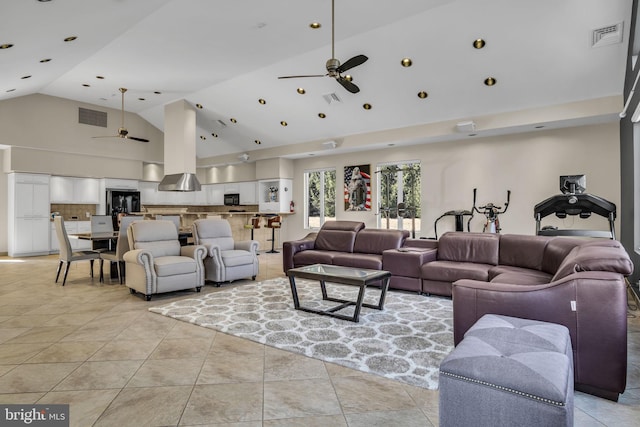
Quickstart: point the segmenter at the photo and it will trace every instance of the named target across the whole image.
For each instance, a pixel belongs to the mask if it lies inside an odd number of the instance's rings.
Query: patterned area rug
[[[195,298],[184,299],[164,306],[149,308],[150,311],[274,347],[371,373],[429,389],[436,389],[438,384],[438,368],[442,359],[453,349],[452,318],[452,305],[449,299],[392,291],[388,292],[383,311],[362,307],[359,324],[294,309],[288,278],[275,278],[267,281],[237,286]],[[301,305],[316,307],[336,304],[322,301],[319,283],[305,280],[296,280]],[[358,289],[354,287],[327,283],[328,295],[355,301]],[[367,288],[364,302],[377,303],[380,292],[377,288]],[[348,315],[351,308],[346,308],[340,312]]]

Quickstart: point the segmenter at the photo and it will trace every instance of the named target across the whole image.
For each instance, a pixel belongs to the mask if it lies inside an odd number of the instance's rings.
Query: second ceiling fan
[[[368,57],[364,55],[358,55],[349,59],[342,65],[339,60],[335,58],[335,5],[334,7],[335,0],[332,0],[332,56],[326,63],[327,74],[305,75],[282,76],[278,79],[302,78],[313,77],[323,77],[327,76],[335,78],[346,90],[352,93],[357,93],[360,91],[359,87],[352,82],[350,76],[343,76],[342,73],[367,61]]]

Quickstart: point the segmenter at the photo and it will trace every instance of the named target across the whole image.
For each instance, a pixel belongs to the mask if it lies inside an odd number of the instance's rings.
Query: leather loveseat
[[[353,221],[326,221],[316,235],[312,234],[301,240],[283,242],[283,269],[285,273],[291,268],[315,264],[327,264],[379,270],[383,270],[383,251],[401,248],[409,235],[408,231],[377,229],[365,229],[365,223]]]
[[[572,341],[576,389],[615,401],[626,388],[627,354],[627,298],[625,277],[633,272],[633,265],[627,253],[619,242],[613,240],[514,235],[496,235],[473,233],[445,233],[438,242],[436,260],[423,265],[421,269],[424,291],[444,295],[453,294],[454,342],[459,343],[468,329],[485,314],[495,314],[544,321],[564,325],[569,329]]]

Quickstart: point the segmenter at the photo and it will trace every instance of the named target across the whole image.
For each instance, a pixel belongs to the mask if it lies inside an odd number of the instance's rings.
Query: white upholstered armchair
[[[205,245],[207,252],[207,256],[204,261],[207,280],[213,281],[218,287],[223,282],[251,277],[254,281],[258,273],[259,263],[257,258],[258,242],[254,240],[241,241],[235,242],[232,236],[231,228],[228,221],[219,219],[201,219],[194,221],[192,227],[194,240],[197,245]]]
[[[177,229],[171,221],[154,220],[156,221],[134,221],[127,230],[130,249],[124,256],[126,264],[126,286],[130,288],[131,293],[139,292],[145,295],[148,302],[153,294],[194,288],[199,292],[204,283],[204,267],[203,260],[207,254],[205,246],[180,246]]]

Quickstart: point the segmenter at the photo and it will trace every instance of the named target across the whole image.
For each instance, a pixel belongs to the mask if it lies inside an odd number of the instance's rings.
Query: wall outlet
[[[88,218],[92,217],[91,216],[90,212],[86,212],[86,217]]]

